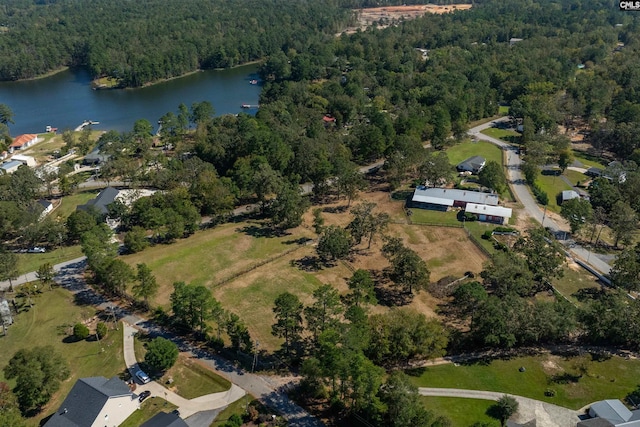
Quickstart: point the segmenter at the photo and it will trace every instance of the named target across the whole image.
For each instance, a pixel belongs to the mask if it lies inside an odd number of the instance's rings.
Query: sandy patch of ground
[[[550,357],[546,360],[542,362],[542,367],[544,371],[547,375],[553,375],[563,371],[563,370],[559,365],[557,362],[557,357],[555,356],[548,356]]]
[[[354,10],[357,16],[357,26],[349,28],[342,33],[350,34],[355,33],[358,29],[364,30],[375,22],[381,22],[384,23],[377,28],[385,28],[389,25],[402,19],[406,20],[411,19],[415,19],[428,13],[439,14],[448,13],[461,10],[467,10],[471,8],[472,4],[434,5],[429,4],[425,5],[417,5],[391,6],[361,9]]]

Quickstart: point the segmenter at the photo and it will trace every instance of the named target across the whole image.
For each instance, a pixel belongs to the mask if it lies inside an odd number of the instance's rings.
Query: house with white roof
[[[496,206],[499,202],[499,198],[497,194],[466,190],[442,188],[429,188],[422,186],[418,186],[414,192],[410,205],[417,208],[446,211],[448,207],[459,207],[464,208],[469,203],[483,204],[492,206]]]
[[[479,221],[500,224],[506,224],[512,215],[512,209],[499,206],[494,206],[471,203],[467,203],[465,210],[465,212],[475,214],[478,218]]]

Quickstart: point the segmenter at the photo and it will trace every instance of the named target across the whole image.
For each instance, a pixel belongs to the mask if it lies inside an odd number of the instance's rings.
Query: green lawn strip
[[[487,409],[495,403],[487,400],[475,399],[440,397],[431,397],[421,396],[421,400],[426,408],[431,411],[436,415],[445,417],[450,421],[452,426],[459,427],[468,427],[477,422],[481,422],[484,426],[497,427],[501,426],[499,421],[486,415]]]
[[[73,246],[61,247],[54,250],[43,253],[28,253],[18,254],[18,272],[20,275],[37,270],[42,264],[49,263],[53,265],[83,256],[83,255],[80,245],[75,245]]]
[[[483,239],[482,236],[485,231],[490,230],[494,230],[497,225],[493,224],[486,223],[478,221],[465,221],[465,227],[473,236],[480,245],[484,248],[491,254],[492,254],[496,251],[493,245],[494,240],[490,239]]]
[[[443,212],[439,211],[423,209],[414,208],[410,209],[412,213],[410,217],[411,222],[415,224],[440,225],[450,225],[462,228],[462,222],[458,220],[457,215],[458,213],[454,211]]]
[[[88,191],[85,191],[74,194],[73,195],[65,196],[61,199],[61,203],[50,215],[61,218],[66,219],[69,215],[75,211],[78,205],[86,204],[90,200],[96,197],[99,192],[97,191],[92,190]]]
[[[177,408],[176,406],[159,397],[149,397],[141,404],[140,409],[136,411],[121,424],[120,427],[138,427],[145,422],[160,412],[170,412]]]
[[[243,222],[222,225],[213,229],[198,232],[186,239],[181,239],[170,245],[159,245],[148,248],[137,254],[123,256],[123,260],[132,266],[144,262],[151,268],[160,286],[159,296],[152,304],[160,303],[168,307],[168,298],[174,282],[179,281],[201,285],[210,286],[267,258],[275,256],[294,247],[292,241],[304,235],[269,237],[264,235],[268,231],[258,222]],[[310,230],[307,234],[311,236]]]
[[[478,363],[457,366],[452,364],[436,366],[422,369],[419,376],[412,379],[418,387],[441,387],[493,391],[518,395],[552,403],[572,409],[578,409],[592,402],[605,399],[621,399],[637,388],[640,371],[640,360],[628,360],[615,356],[603,361],[590,361],[587,366],[587,373],[575,383],[561,384],[550,382],[551,376],[565,372],[575,374],[576,359],[553,357],[552,366],[558,366],[558,370],[544,372],[543,362],[550,360],[550,355],[537,356],[521,357],[504,360],[494,360],[487,363]],[[546,397],[545,392],[548,388],[556,391],[556,397]],[[525,367],[524,373],[519,371],[519,367]]]
[[[210,427],[217,427],[221,426],[226,423],[233,414],[237,414],[241,416],[246,413],[246,407],[254,402],[256,402],[252,396],[248,395],[232,403],[222,410],[210,425]]]
[[[208,394],[226,391],[231,387],[231,383],[208,369],[191,360],[186,357],[181,355],[174,366],[165,372],[163,376],[157,379],[158,382],[186,399],[192,399]],[[145,343],[149,342],[148,336],[136,336],[134,340],[134,348],[137,362],[144,362],[144,357],[146,353]],[[169,379],[171,379],[171,383],[169,385]]]
[[[519,137],[522,135],[518,132],[514,131],[510,129],[503,129],[495,127],[491,127],[483,130],[480,132],[488,136],[506,141],[511,141],[515,137]]]
[[[573,153],[575,159],[584,165],[582,166],[586,169],[593,167],[603,169],[607,167],[607,163],[602,159],[600,159],[594,156],[589,155],[583,152],[574,150]]]
[[[503,164],[503,154],[501,149],[492,143],[484,141],[480,141],[476,142],[466,142],[460,143],[448,148],[446,151],[450,161],[454,166],[470,157],[475,156],[483,156],[487,161],[494,161],[501,165]]]
[[[557,203],[557,197],[560,192],[567,190],[572,190],[572,187],[567,184],[560,176],[544,175],[541,174],[537,177],[536,182],[541,189],[547,193],[549,199],[548,208],[552,211],[558,213],[560,212],[560,207]]]
[[[77,379],[85,377],[102,376],[109,378],[123,372],[125,368],[122,347],[123,343],[122,328],[113,331],[113,323],[108,324],[109,334],[99,342],[91,340],[67,343],[63,342],[73,324],[92,317],[96,312],[92,306],[75,306],[73,294],[61,288],[55,288],[51,291],[46,291],[34,298],[34,306],[27,311],[21,311],[14,319],[14,324],[8,328],[7,337],[0,337],[0,381],[5,381],[2,369],[19,349],[41,345],[52,345],[67,361],[72,375],[62,383],[59,390],[40,414],[28,420],[28,425],[37,426],[42,418],[46,417],[59,407]],[[14,297],[9,293],[9,299]],[[8,382],[13,387],[13,381]],[[18,297],[18,304],[22,303]]]
[[[572,170],[565,170],[564,174],[563,174],[575,187],[579,183],[583,183],[587,180],[592,179],[580,172]]]
[[[501,115],[508,115],[510,110],[510,106],[504,106],[500,105],[499,108],[498,113]]]

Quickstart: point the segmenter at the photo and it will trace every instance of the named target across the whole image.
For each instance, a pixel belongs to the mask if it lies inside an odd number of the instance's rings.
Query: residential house
[[[474,174],[478,174],[484,167],[486,163],[486,159],[480,156],[473,156],[456,165],[456,169],[460,172],[470,172]]]
[[[16,150],[23,150],[35,144],[38,140],[37,135],[35,134],[24,134],[16,137],[10,145],[9,149],[10,154]]]
[[[97,197],[88,201],[86,204],[77,206],[77,210],[82,210],[87,211],[91,209],[95,209],[103,215],[107,215],[108,211],[107,206],[115,201],[120,191],[112,187],[107,187],[99,193]]]
[[[42,205],[43,210],[40,215],[39,220],[41,220],[49,214],[53,209],[53,205],[50,201],[42,199],[37,201],[39,202],[38,203],[41,207]]]
[[[499,206],[494,206],[471,203],[467,203],[465,210],[465,212],[477,215],[479,221],[500,224],[506,224],[512,215],[512,209]]]
[[[78,379],[60,407],[49,419],[43,427],[117,427],[139,408],[138,396],[131,391],[128,385],[117,377],[109,379],[101,376]]]
[[[141,425],[140,427],[188,427],[187,423],[183,420],[178,415],[174,413],[170,413],[160,412],[150,419]]]
[[[577,427],[640,427],[640,410],[630,411],[620,400],[614,399],[609,400],[605,400],[594,403],[589,409],[588,413],[591,418],[582,421],[577,424]]]
[[[100,148],[95,148],[82,159],[82,164],[86,166],[92,166],[99,165],[106,162],[112,156],[104,154],[100,154]]]
[[[23,163],[18,161],[15,161],[11,160],[0,165],[0,170],[7,174],[11,174],[15,172],[19,167],[23,165]]]
[[[409,203],[410,207],[434,210],[446,211],[450,207],[458,207],[465,208],[467,203],[471,203],[494,206],[498,205],[499,201],[498,195],[491,193],[486,193],[474,191],[442,188],[429,188],[422,186],[418,186],[414,192],[411,202]]]
[[[602,175],[604,172],[604,170],[600,168],[594,167],[590,167],[584,174],[590,177],[595,178],[602,176]]]

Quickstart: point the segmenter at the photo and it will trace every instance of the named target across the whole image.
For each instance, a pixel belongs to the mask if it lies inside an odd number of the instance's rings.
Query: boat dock
[[[78,131],[82,131],[85,127],[93,125],[97,125],[101,123],[100,122],[87,120],[73,130]]]

